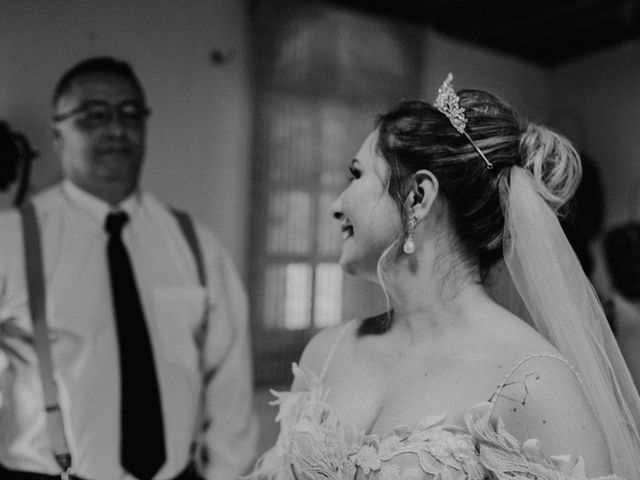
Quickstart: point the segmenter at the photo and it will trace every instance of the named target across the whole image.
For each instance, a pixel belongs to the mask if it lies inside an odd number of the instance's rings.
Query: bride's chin
[[[357,270],[355,267],[353,262],[346,259],[344,259],[344,255],[340,257],[339,264],[342,270],[345,274],[353,275],[357,275]]]
[[[344,273],[350,275],[350,276],[361,277],[363,276],[363,267],[361,259],[357,259],[347,255],[346,256],[344,251],[340,258],[339,263],[341,268]]]

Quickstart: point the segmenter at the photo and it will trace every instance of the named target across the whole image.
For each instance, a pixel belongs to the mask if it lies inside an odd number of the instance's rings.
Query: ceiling
[[[507,53],[541,65],[552,66],[631,39],[640,38],[640,0],[329,0],[336,3],[372,13],[380,14],[428,26],[445,35]]]

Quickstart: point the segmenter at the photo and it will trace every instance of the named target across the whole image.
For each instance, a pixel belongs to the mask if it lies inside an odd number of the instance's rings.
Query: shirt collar
[[[115,206],[110,204],[75,185],[71,180],[65,179],[62,183],[62,190],[69,200],[97,219],[101,224],[109,213],[115,211],[125,211],[132,220],[140,204],[140,195],[137,190]]]

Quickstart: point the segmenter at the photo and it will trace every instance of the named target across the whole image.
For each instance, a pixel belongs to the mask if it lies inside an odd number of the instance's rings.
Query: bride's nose
[[[341,220],[344,216],[343,212],[342,211],[342,194],[341,194],[332,202],[330,207],[332,214],[333,218],[337,220]]]

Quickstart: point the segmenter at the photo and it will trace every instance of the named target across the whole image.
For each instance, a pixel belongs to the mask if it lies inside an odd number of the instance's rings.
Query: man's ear
[[[60,150],[62,141],[61,134],[58,127],[53,123],[52,125],[51,123],[51,128],[55,150],[58,151]]]
[[[428,170],[422,170],[415,172],[410,179],[410,189],[405,201],[405,208],[414,215],[418,223],[428,215],[435,200],[438,194],[439,188],[439,184],[437,179],[433,173]]]

